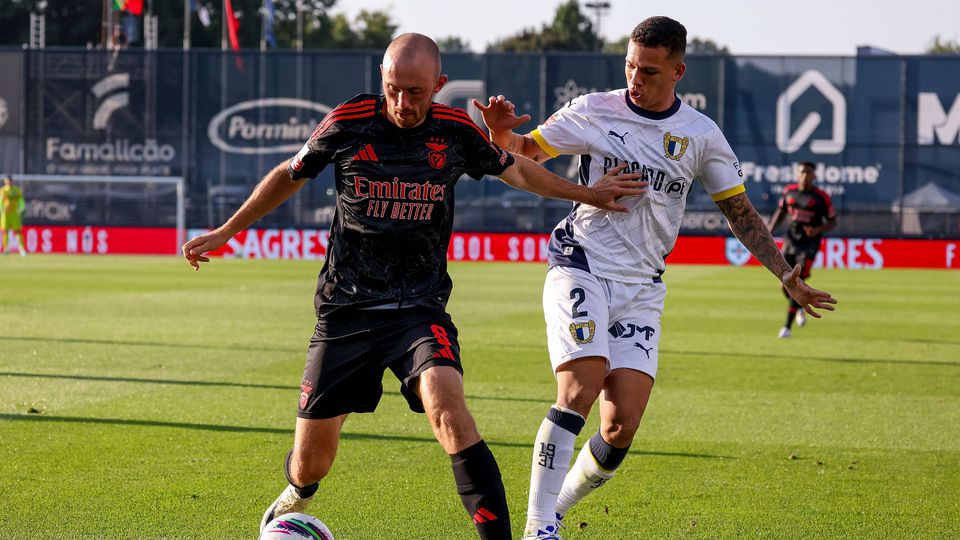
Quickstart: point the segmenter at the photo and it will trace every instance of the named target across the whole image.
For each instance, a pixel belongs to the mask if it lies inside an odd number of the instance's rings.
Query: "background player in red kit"
[[[798,182],[785,188],[777,207],[769,222],[769,228],[772,234],[782,221],[785,215],[789,216],[789,224],[782,248],[785,260],[792,266],[799,264],[801,268],[800,279],[807,280],[810,276],[810,271],[822,242],[822,235],[834,229],[838,223],[836,213],[828,194],[813,184],[816,178],[814,164],[808,161],[798,164]],[[779,338],[787,338],[791,336],[791,328],[794,321],[801,327],[806,324],[806,317],[799,304],[784,290],[784,294],[789,302],[786,324],[779,331]]]
[[[431,101],[448,79],[441,74],[439,49],[430,37],[407,33],[396,38],[386,50],[381,68],[384,95],[360,95],[337,107],[325,118],[297,155],[268,173],[241,208],[224,225],[183,245],[183,255],[196,268],[208,259],[204,256],[286,200],[327,165],[334,164],[337,197],[327,256],[319,277],[314,301],[319,322],[309,346],[300,397],[293,450],[288,454],[284,468],[289,484],[265,513],[260,528],[280,514],[304,511],[334,462],[342,425],[350,412],[373,412],[381,398],[383,371],[389,367],[401,382],[401,391],[413,411],[425,412],[442,447],[449,454],[458,493],[481,539],[511,538],[506,497],[496,460],[482,439],[465,403],[457,330],[445,309],[452,287],[445,260],[453,224],[454,186],[464,173],[476,179],[495,174],[509,185],[545,196],[571,200],[609,210],[626,211],[615,199],[644,194],[646,183],[637,181],[638,175],[613,171],[592,187],[573,184],[545,170],[531,160],[502,151],[464,112]]]

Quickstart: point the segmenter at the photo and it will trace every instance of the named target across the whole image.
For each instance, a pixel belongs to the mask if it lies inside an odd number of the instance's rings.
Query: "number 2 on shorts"
[[[570,293],[570,299],[574,301],[571,311],[571,318],[586,317],[588,314],[587,310],[579,311],[579,307],[585,300],[585,291],[581,288],[573,288]]]

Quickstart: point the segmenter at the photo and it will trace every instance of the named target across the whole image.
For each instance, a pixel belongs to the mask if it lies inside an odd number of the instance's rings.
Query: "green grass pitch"
[[[831,291],[840,301],[839,310],[796,330],[791,340],[776,339],[787,306],[774,279],[759,268],[672,266],[665,275],[668,291],[658,382],[633,448],[616,478],[569,513],[566,539],[703,538],[960,538],[960,273],[953,271],[815,271],[812,285]],[[261,513],[284,486],[280,462],[290,445],[305,347],[313,328],[312,294],[320,262],[213,261],[196,274],[180,259],[155,257],[8,256],[0,258],[0,538],[254,538]],[[464,262],[450,266],[456,284],[450,309],[460,329],[469,405],[500,463],[518,536],[524,519],[532,438],[556,391],[546,356],[540,302],[544,266]],[[342,540],[475,538],[455,491],[448,461],[423,417],[409,412],[388,370],[384,397],[376,414],[352,416],[347,422],[337,461],[311,509]],[[578,447],[598,426],[594,414],[578,441]]]

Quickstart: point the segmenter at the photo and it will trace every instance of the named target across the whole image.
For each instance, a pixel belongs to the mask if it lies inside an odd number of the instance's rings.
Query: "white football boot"
[[[264,513],[260,526],[261,533],[270,522],[279,516],[290,513],[303,513],[309,504],[313,497],[303,498],[298,495],[294,486],[288,484],[287,487]]]
[[[522,540],[562,540],[562,538],[559,534],[559,530],[565,527],[562,522],[563,516],[559,514],[556,514],[558,520],[552,525],[548,525],[537,529],[535,533],[529,535],[525,530],[525,536],[523,536]]]
[[[794,320],[798,327],[804,327],[807,322],[806,316],[803,310],[798,310],[795,315]]]
[[[781,328],[779,332],[778,337],[782,339],[791,337],[791,330],[785,326]]]

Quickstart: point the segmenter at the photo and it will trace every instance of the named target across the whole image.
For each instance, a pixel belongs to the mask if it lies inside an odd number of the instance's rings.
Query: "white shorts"
[[[625,283],[598,277],[576,268],[555,267],[548,270],[543,293],[543,305],[549,353],[554,372],[563,364],[569,361],[589,356],[599,356],[608,359],[608,369],[628,368],[640,371],[655,378],[658,364],[658,348],[661,330],[661,318],[667,286],[662,283]]]

